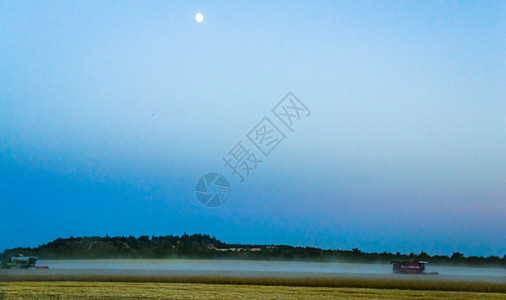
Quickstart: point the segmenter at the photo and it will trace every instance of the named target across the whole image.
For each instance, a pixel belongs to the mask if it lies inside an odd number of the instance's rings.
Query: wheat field
[[[506,293],[487,293],[443,291],[358,288],[299,287],[293,286],[273,286],[253,285],[217,284],[130,282],[67,282],[6,282],[0,283],[0,299],[145,299],[261,299],[411,299],[439,299],[443,298],[460,299],[506,299]]]

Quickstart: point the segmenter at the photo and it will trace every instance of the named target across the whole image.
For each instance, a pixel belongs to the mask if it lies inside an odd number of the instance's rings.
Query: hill
[[[81,259],[134,258],[183,258],[277,260],[335,261],[360,262],[364,263],[373,262],[384,262],[388,263],[393,260],[411,260],[416,259],[439,264],[477,265],[498,266],[506,267],[506,254],[502,259],[496,256],[484,257],[471,256],[467,257],[457,251],[451,256],[436,255],[431,256],[423,252],[419,254],[369,253],[363,252],[356,248],[351,250],[327,250],[311,247],[296,247],[284,245],[268,245],[228,244],[208,235],[197,234],[191,235],[185,234],[179,237],[171,235],[163,236],[117,237],[81,237],[59,238],[52,242],[33,248],[20,247],[11,249],[6,249],[2,255],[3,261],[19,253],[28,256],[37,256],[42,259]]]

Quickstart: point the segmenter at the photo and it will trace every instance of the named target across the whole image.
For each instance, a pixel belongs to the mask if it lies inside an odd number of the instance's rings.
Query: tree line
[[[341,261],[367,263],[378,262],[388,263],[395,260],[408,261],[415,259],[437,264],[470,265],[482,265],[506,267],[506,254],[501,258],[497,256],[465,256],[461,253],[455,251],[452,256],[438,255],[429,255],[424,252],[417,254],[386,253],[367,253],[355,248],[351,250],[325,250],[313,247],[296,247],[285,245],[268,245],[230,244],[222,242],[215,238],[205,234],[197,234],[189,235],[185,233],[181,236],[168,235],[164,236],[148,236],[144,235],[139,237],[130,236],[80,237],[60,238],[48,243],[34,248],[26,247],[21,247],[5,250],[1,255],[3,262],[17,254],[22,254],[26,256],[36,256],[42,259],[92,259],[123,258],[188,258],[211,259],[240,259],[263,260],[298,260],[327,262],[332,261]]]

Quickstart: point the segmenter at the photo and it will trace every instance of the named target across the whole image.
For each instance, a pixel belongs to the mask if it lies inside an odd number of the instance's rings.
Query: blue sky
[[[433,1],[265,2],[245,3],[218,1],[144,1],[72,2],[0,1],[0,230],[0,249],[18,246],[34,246],[61,237],[89,235],[152,235],[208,233],[226,242],[280,244],[372,251],[426,252],[430,254],[505,255],[506,205],[506,7],[503,1]],[[311,116],[300,121],[293,133],[284,129],[287,137],[242,184],[223,167],[221,158],[257,124],[290,90],[311,109]],[[195,182],[206,172],[218,172],[228,177],[232,189],[227,203],[213,209],[200,205],[194,194]],[[195,22],[196,12],[204,14],[204,23]]]

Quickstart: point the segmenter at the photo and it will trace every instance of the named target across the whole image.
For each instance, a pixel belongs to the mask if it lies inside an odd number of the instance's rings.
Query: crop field
[[[6,282],[0,283],[0,299],[408,299],[412,298],[423,299],[439,299],[443,298],[462,299],[506,299],[506,293],[488,293],[416,290],[353,288],[308,287],[292,286],[277,286],[226,284],[169,283],[139,282],[74,282],[70,281],[62,282]]]
[[[120,273],[114,275],[84,274],[77,273],[72,275],[68,274],[64,275],[59,274],[51,275],[43,273],[23,274],[9,274],[0,272],[0,282],[49,282],[53,281],[96,282],[126,282],[139,283],[143,282],[160,283],[178,283],[211,284],[251,285],[272,286],[317,287],[340,288],[356,288],[389,289],[422,290],[491,293],[506,293],[506,282],[500,280],[496,282],[486,282],[451,280],[435,277],[410,277],[397,278],[389,276],[381,277],[367,277],[355,278],[351,277],[331,278],[300,277],[296,278],[282,277],[250,277],[228,276],[166,276],[132,275]]]

